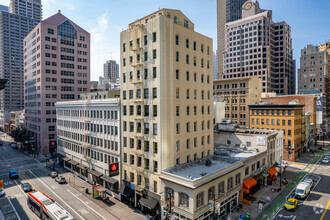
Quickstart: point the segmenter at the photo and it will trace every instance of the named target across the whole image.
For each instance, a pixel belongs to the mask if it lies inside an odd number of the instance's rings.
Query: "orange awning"
[[[268,171],[270,176],[274,176],[277,172],[277,170],[273,167],[271,167]]]
[[[248,189],[249,189],[258,183],[257,182],[253,177],[243,182],[243,188]]]

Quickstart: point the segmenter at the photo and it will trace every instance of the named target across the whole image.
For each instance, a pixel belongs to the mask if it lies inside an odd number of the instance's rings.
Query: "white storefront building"
[[[57,120],[57,153],[62,156],[61,161],[64,167],[92,184],[99,184],[109,190],[117,192],[120,179],[119,175],[112,176],[112,173],[109,173],[110,165],[117,163],[119,169],[120,153],[120,99],[116,98],[108,98],[110,99],[90,100],[85,100],[61,102],[56,102]]]

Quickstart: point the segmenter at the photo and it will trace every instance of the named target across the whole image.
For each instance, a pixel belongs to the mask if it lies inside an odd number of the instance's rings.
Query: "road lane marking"
[[[67,190],[69,193],[75,197],[86,206],[100,217],[104,220],[106,220],[106,218],[105,218],[93,209],[89,206],[83,201],[70,191],[68,190]]]
[[[13,180],[17,186],[20,190],[20,191],[24,193],[23,194],[27,199],[27,196],[18,184],[15,180]]]
[[[325,209],[320,219],[320,220],[324,220],[323,219],[328,209],[330,204],[330,200],[329,200]]]
[[[36,188],[35,186],[34,188],[34,185],[23,175],[20,171],[19,174],[23,176],[23,178],[35,189],[33,190],[38,191]]]
[[[14,211],[15,212],[18,219],[21,220],[21,219],[18,214],[15,208],[10,200],[11,200],[11,198],[10,196],[8,200],[12,207]]]
[[[46,185],[48,184],[46,184],[37,176],[30,170],[30,173],[36,178],[47,188],[58,198],[65,204],[78,216],[83,220],[85,219],[81,216],[69,205],[61,198],[57,195],[58,194],[54,192],[51,188]]]

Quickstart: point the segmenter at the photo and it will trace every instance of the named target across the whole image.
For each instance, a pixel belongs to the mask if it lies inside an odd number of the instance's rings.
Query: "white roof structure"
[[[69,220],[74,218],[65,210],[65,209],[61,207],[58,203],[55,202],[49,205],[45,205],[44,207],[47,211],[48,215],[52,216],[54,219],[61,220]]]

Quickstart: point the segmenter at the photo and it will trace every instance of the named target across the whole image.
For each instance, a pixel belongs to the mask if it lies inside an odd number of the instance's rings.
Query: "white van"
[[[295,196],[296,198],[305,199],[307,197],[311,190],[311,186],[310,184],[305,182],[302,182],[298,184],[295,191]]]

